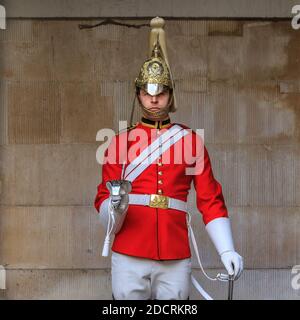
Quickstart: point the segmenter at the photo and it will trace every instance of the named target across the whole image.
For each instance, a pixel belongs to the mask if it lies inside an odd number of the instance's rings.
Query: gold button
[[[158,175],[162,175],[163,174],[162,171],[158,171]]]
[[[162,166],[162,163],[160,162],[158,162],[158,166]]]
[[[158,194],[162,194],[164,192],[160,189],[158,189]]]
[[[158,184],[163,184],[163,181],[162,180],[158,180]]]

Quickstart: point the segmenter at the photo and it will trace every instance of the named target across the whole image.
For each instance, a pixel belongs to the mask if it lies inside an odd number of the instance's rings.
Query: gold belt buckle
[[[150,201],[149,205],[150,207],[166,209],[168,208],[169,200],[170,199],[166,196],[155,194],[151,194],[150,197]]]

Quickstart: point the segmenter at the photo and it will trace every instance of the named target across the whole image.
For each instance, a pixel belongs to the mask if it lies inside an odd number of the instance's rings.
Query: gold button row
[[[161,157],[160,157],[157,164],[161,167],[163,165],[161,161]],[[162,189],[157,189],[159,190],[157,191],[159,195],[160,193],[160,195],[163,194],[163,190]],[[163,182],[160,178],[158,181],[158,185],[159,183],[160,185],[164,183]],[[158,171],[158,175],[162,176],[163,172],[162,171]],[[159,130],[158,133],[159,135]]]

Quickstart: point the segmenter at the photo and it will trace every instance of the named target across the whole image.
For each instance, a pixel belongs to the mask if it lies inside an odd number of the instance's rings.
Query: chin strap
[[[139,104],[144,114],[152,117],[157,119],[158,120],[162,118],[163,117],[167,116],[169,114],[169,110],[170,106],[169,104],[163,108],[158,111],[153,111],[149,110],[143,106],[143,105],[138,98],[139,102]]]
[[[130,118],[130,128],[133,124],[133,118],[135,107],[136,94],[135,93],[132,105],[131,113]]]

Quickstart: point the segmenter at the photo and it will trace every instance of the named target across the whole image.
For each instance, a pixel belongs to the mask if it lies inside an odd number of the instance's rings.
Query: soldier
[[[103,255],[108,256],[110,234],[115,235],[112,247],[112,291],[114,299],[144,300],[149,299],[167,300],[171,299],[182,300],[189,299],[191,278],[191,253],[189,243],[189,223],[187,219],[187,198],[191,183],[193,181],[197,198],[197,207],[202,216],[208,233],[217,250],[228,273],[238,279],[243,269],[243,259],[234,249],[229,219],[220,184],[214,177],[208,153],[199,136],[185,125],[172,123],[168,113],[177,111],[173,80],[166,53],[165,37],[163,28],[164,20],[157,17],[151,21],[152,28],[150,38],[151,57],[145,61],[135,82],[137,98],[143,114],[141,121],[114,137],[105,153],[106,162],[102,167],[102,181],[99,185],[95,201],[95,205],[102,223],[107,227],[107,233]],[[202,156],[195,157],[194,162],[184,160],[179,164],[174,159],[183,153],[184,143],[194,156],[197,147],[201,146]],[[187,169],[194,169],[193,174],[187,174]],[[186,144],[186,137],[192,137]]]

